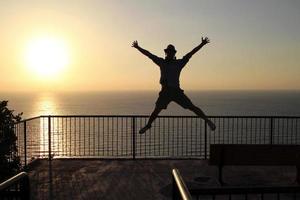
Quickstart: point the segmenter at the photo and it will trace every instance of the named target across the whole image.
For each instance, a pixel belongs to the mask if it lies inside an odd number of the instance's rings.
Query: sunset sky
[[[208,36],[212,42],[196,54],[182,72],[181,79],[181,87],[187,90],[268,89],[300,89],[300,0],[228,0],[224,1],[208,0],[155,0],[151,1],[131,0],[93,1],[89,0],[39,1],[11,1],[0,1],[0,25],[1,29],[0,38],[0,91],[35,91],[68,90],[72,91],[119,90],[156,90],[160,89],[159,80],[159,68],[150,60],[131,47],[132,40],[138,40],[140,46],[159,56],[164,57],[163,49],[171,43],[177,47],[177,59],[181,57],[201,42],[201,36]],[[53,66],[60,66],[53,72],[46,69],[45,61],[53,62]],[[49,55],[53,57],[44,57],[45,52]]]

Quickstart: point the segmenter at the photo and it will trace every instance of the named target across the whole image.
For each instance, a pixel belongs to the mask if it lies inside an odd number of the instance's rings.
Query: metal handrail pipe
[[[5,189],[9,187],[22,179],[29,176],[28,175],[26,172],[22,172],[16,175],[1,183],[0,184],[0,191]]]
[[[184,181],[183,180],[181,175],[178,169],[173,169],[172,172],[173,179],[175,183],[172,184],[175,184],[176,182],[176,187],[177,187],[181,197],[184,200],[192,200],[191,194],[190,193]]]

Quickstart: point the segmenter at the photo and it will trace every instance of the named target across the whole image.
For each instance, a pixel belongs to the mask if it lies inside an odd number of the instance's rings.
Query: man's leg
[[[211,130],[215,130],[216,128],[215,124],[210,120],[208,118],[201,109],[194,105],[191,106],[187,108],[192,111],[198,116],[205,120],[205,121],[209,126]]]
[[[142,134],[146,132],[147,130],[151,128],[151,125],[155,119],[156,119],[158,115],[161,111],[163,109],[159,108],[156,107],[150,116],[148,121],[146,125],[146,126],[141,129],[140,129],[139,133]]]
[[[162,110],[162,109],[166,109],[171,100],[170,101],[170,96],[168,91],[166,89],[162,89],[159,94],[159,96],[155,104],[156,104],[154,111],[151,114],[149,118],[146,126],[142,128],[139,132],[141,134],[145,133],[147,130],[151,128],[151,125],[155,119],[156,119],[158,115]]]
[[[202,110],[193,104],[189,98],[184,94],[183,90],[178,92],[174,101],[184,108],[193,111],[196,115],[205,120],[206,124],[207,123],[211,130],[215,130],[216,128],[215,124],[210,120],[208,118]]]

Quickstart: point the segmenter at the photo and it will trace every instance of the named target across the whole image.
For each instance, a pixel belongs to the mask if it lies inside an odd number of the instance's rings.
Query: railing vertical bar
[[[149,154],[147,155],[151,156],[152,148],[152,139],[153,131],[155,134],[155,131],[152,130],[155,129],[155,120],[153,124],[154,124],[154,126],[151,130],[150,128],[149,141],[146,145],[148,146],[148,148]]]
[[[157,146],[157,142],[159,145],[160,138],[159,134],[160,130],[160,122],[161,118],[159,117],[157,121],[155,122],[157,122],[157,126],[155,128],[155,138],[153,142],[154,150],[154,156],[158,156],[159,148],[160,148],[158,144]]]
[[[77,141],[78,147],[77,151],[76,156],[80,156],[80,123],[79,119],[81,118],[76,117],[75,120],[75,124],[76,122],[75,127],[75,132],[76,136],[75,134],[76,138],[75,139],[77,138],[78,142]]]
[[[184,135],[185,141],[185,156],[189,155],[188,154],[188,144],[187,146],[188,140],[188,133],[187,129],[188,131],[187,126],[187,118],[185,118],[184,123],[184,128],[185,126],[184,130],[185,134],[184,132],[185,137]]]
[[[225,133],[225,118],[222,118],[222,124],[223,138],[224,143],[229,143],[229,142],[228,139],[229,141],[229,137],[228,133]],[[224,136],[225,137],[226,134],[226,140],[225,140]]]
[[[298,121],[299,120],[295,119],[296,120],[295,124],[296,123],[295,127],[296,131],[295,130],[296,140],[296,144],[300,144],[297,142],[299,142],[298,137],[299,133],[298,135]]]
[[[51,161],[51,117],[49,114],[48,119],[48,160]]]
[[[60,155],[59,156],[61,155],[60,148],[61,146],[62,148],[62,143],[60,137],[61,136],[60,131],[61,133],[60,128],[60,117],[56,117],[56,133],[57,137],[56,135],[57,145],[56,154]],[[55,127],[54,124],[53,126]],[[55,141],[54,143],[56,143]]]
[[[98,143],[97,148],[97,155],[99,158],[100,154],[99,152],[100,148],[100,119],[101,118],[97,117],[97,138],[98,142],[97,145]]]
[[[198,118],[196,118],[195,121],[195,133],[194,131],[195,135],[195,142],[194,153],[195,151],[194,155],[197,156],[198,154],[198,145],[199,147],[198,142]]]
[[[105,139],[105,143],[104,143],[106,151],[105,152],[105,156],[109,156],[109,130],[110,126],[109,122],[110,118],[108,117],[107,116],[105,124],[106,128],[106,132],[105,135],[106,133],[105,137],[106,135]]]
[[[74,156],[76,155],[76,148],[77,150],[76,141],[76,133],[75,129],[76,129],[75,123],[76,119],[75,117],[71,117],[71,124],[72,130],[71,134],[73,145],[73,151],[71,152],[73,157]]]
[[[232,129],[231,127],[233,138],[237,139],[235,141],[236,144],[240,143],[239,142],[239,136],[237,133],[236,135],[234,130],[235,124],[235,118],[237,122],[238,120],[238,118],[233,117],[231,118],[232,120],[232,125],[231,123],[232,127]],[[240,120],[242,121],[241,128],[241,135],[243,135],[243,119]]]
[[[27,125],[25,120],[24,123],[24,166],[27,167]]]
[[[222,119],[218,118],[218,126],[219,124],[218,133],[218,143],[224,143],[224,139],[221,138],[221,131],[220,130],[221,120]],[[224,137],[224,132],[223,135]]]
[[[167,154],[170,158],[170,118],[167,118],[167,131],[168,129],[167,134]],[[174,135],[174,131],[173,133],[172,137]]]
[[[114,156],[114,119],[116,118],[111,118],[111,135],[110,133],[111,137],[111,156]]]
[[[119,155],[118,153],[119,149],[119,132],[118,134],[119,130],[118,131],[119,127],[118,125],[119,123],[119,119],[117,116],[116,120],[116,124],[117,122],[116,127],[116,135],[117,133],[116,139],[117,137],[116,144],[116,153],[118,157]]]
[[[61,126],[62,138],[63,142],[61,143],[63,143],[62,148],[63,153],[61,154],[64,156],[66,156],[66,144],[65,146],[66,142],[66,135],[65,130],[64,117],[62,117],[61,120],[61,124],[62,128]]]
[[[121,146],[122,156],[124,156],[123,153],[123,145],[124,137],[123,133],[124,129],[123,127],[124,125],[123,121],[123,117],[121,117]]]
[[[82,120],[83,119],[79,118],[79,138],[78,136],[79,140],[79,155],[82,156],[82,146],[81,148],[82,144],[82,138],[81,140],[82,136]]]
[[[68,148],[68,135],[67,132],[68,134],[67,130],[68,132],[67,125],[67,118],[64,118],[64,131],[66,139],[65,142],[65,156],[67,156]]]
[[[164,134],[160,134],[161,132],[161,128],[159,128],[159,144],[158,142],[159,148],[159,156],[163,155],[164,144],[165,128],[165,123],[164,118],[165,120],[164,116],[162,119],[161,117],[161,121],[159,127],[162,127],[162,133]]]
[[[69,155],[71,158],[72,154],[72,119],[70,116],[69,123],[69,130],[70,144]]]
[[[179,130],[178,125],[178,118],[174,118],[173,120],[172,118],[172,127],[173,125],[172,129],[173,133],[176,133],[176,135],[174,135],[172,148],[173,150],[173,156],[177,156],[178,154],[178,144],[179,146],[178,142],[179,134],[178,128]]]
[[[129,155],[128,150],[128,119],[127,117],[125,121],[126,129],[126,136],[125,143],[126,141],[125,146],[126,150],[126,154]]]
[[[204,149],[205,153],[204,158],[207,159],[207,145],[208,147],[207,140],[207,123],[205,120],[205,129],[204,142],[204,146],[205,144]]]
[[[275,120],[277,121],[277,131],[276,136],[277,140],[276,138],[277,144],[279,141],[280,135],[279,137],[280,129],[280,119]],[[275,142],[275,141],[274,140],[274,142]]]
[[[190,131],[190,144],[189,147],[190,145],[190,150],[189,155],[192,156],[193,154],[193,148],[194,144],[193,135],[193,118],[191,118],[189,119],[190,123],[190,127],[189,125]]]
[[[105,134],[104,121],[104,117],[102,117],[102,156],[104,156],[104,143],[105,137],[104,134],[105,136],[104,132]]]
[[[265,144],[269,143],[266,141],[268,140],[267,133],[267,118],[264,118],[264,137],[265,135],[264,140],[264,144]]]
[[[288,143],[289,139],[289,121],[290,120],[286,119],[286,143]]]
[[[91,119],[92,118],[88,117],[88,138],[89,136],[88,141],[88,147],[89,145],[88,150],[88,156],[91,156],[92,152],[91,154],[92,147],[91,149]]]
[[[258,122],[259,126],[259,132],[260,138],[259,138],[261,143],[263,143],[262,129],[262,119],[258,120],[259,124]]]
[[[184,134],[183,119],[182,117],[181,120],[181,132],[180,130],[181,134],[181,148],[180,146],[181,152],[181,158],[184,154],[183,150],[184,150],[183,146],[184,142],[183,144],[184,140],[182,139],[184,139],[184,135],[182,134]]]
[[[136,117],[132,117],[132,157],[135,161],[136,155],[135,156],[136,151],[135,153],[136,149],[135,150],[136,146],[136,142],[135,138],[136,139],[135,135],[136,131],[135,128],[136,130],[136,123],[135,125],[136,121]]]
[[[281,137],[282,139],[281,143],[282,143],[286,142],[284,141],[286,137],[285,138],[285,133],[284,129],[285,123],[286,120],[284,119],[282,119],[282,133],[281,131],[282,135]]]
[[[213,141],[210,142],[214,144],[216,143],[216,135],[217,134],[213,133],[213,137],[209,137],[212,138]]]
[[[246,120],[246,125],[245,130],[246,138],[245,142],[242,142],[242,144],[246,143],[247,145],[248,141],[248,137],[249,139],[248,132],[248,121],[249,121],[246,117],[245,122]],[[243,138],[243,137],[242,136],[242,138]],[[251,137],[250,136],[250,138],[251,138]],[[251,140],[250,139],[250,141],[251,141]]]
[[[230,124],[231,118],[228,118],[227,121],[227,125],[228,133],[230,133],[230,139],[231,137],[230,143],[233,144],[234,142],[234,138],[232,132],[231,130],[230,132]]]
[[[93,117],[93,135],[92,133],[93,137],[93,156],[97,155],[96,154],[96,134],[95,121],[95,117]]]
[[[251,118],[250,121],[250,144],[254,143],[253,142],[253,118]]]
[[[270,117],[270,145],[274,144],[273,143],[273,119],[274,118]]]

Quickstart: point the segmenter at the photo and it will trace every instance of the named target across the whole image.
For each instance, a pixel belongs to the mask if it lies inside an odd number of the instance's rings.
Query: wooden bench
[[[250,165],[272,166],[270,165],[277,166],[286,165],[293,166],[293,165],[297,167],[296,181],[300,184],[300,145],[259,145],[237,144],[211,144],[210,147],[210,154],[209,165],[218,165],[219,169],[219,180],[221,184],[223,184],[222,175],[222,170],[223,166],[228,165]]]

